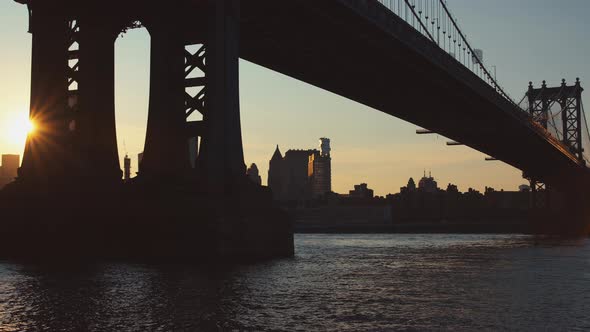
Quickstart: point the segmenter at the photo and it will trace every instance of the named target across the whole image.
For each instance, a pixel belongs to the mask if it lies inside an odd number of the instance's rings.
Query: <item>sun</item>
[[[28,135],[34,133],[36,128],[34,122],[25,117],[23,118],[19,118],[12,120],[7,129],[8,138],[11,142],[9,143],[16,144],[23,144],[26,140]]]
[[[30,134],[32,134],[36,129],[35,123],[31,120],[27,120],[25,124],[25,128],[27,135]]]

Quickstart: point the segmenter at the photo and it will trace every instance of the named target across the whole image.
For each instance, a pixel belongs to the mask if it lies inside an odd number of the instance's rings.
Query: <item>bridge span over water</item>
[[[581,100],[582,87],[579,81],[554,88],[530,86],[525,99],[527,106],[511,98],[491,74],[467,39],[444,1],[378,0],[180,0],[173,2],[149,2],[136,0],[54,1],[16,0],[28,6],[33,44],[31,116],[41,130],[39,134],[28,139],[19,178],[29,188],[81,179],[97,185],[121,182],[116,140],[114,96],[114,42],[120,33],[138,26],[145,26],[151,35],[151,71],[149,113],[145,151],[140,178],[146,181],[186,180],[208,192],[229,193],[246,177],[240,127],[238,58],[244,59],[314,85],[441,134],[521,169],[533,180],[547,183],[563,192],[575,206],[582,204],[581,193],[590,183],[590,174],[585,164],[582,139],[585,122]],[[198,136],[201,141],[195,170],[190,168],[187,139]],[[556,116],[561,118],[561,135],[550,132]],[[562,105],[558,115],[549,112],[553,104]],[[200,121],[186,120],[196,112],[203,114]]]
[[[77,115],[65,116],[69,122],[76,121],[77,136],[93,133],[83,144],[100,150],[95,157],[95,174],[108,172],[114,179],[119,174],[114,127],[112,42],[117,33],[138,23],[146,26],[152,37],[152,71],[150,115],[146,145],[146,170],[161,174],[185,170],[188,165],[183,134],[203,136],[206,141],[225,140],[228,146],[203,151],[235,150],[235,154],[226,154],[227,172],[239,175],[243,170],[237,99],[237,57],[241,58],[309,83],[446,136],[521,169],[533,178],[560,185],[570,176],[575,184],[589,175],[585,166],[580,142],[555,137],[531,116],[532,110],[523,109],[505,93],[477,56],[443,1],[363,0],[216,1],[194,0],[147,4],[141,1],[55,1],[44,12],[60,12],[62,25],[52,37],[46,27],[57,13],[47,15],[33,8],[46,6],[42,1],[18,0],[29,4],[31,12],[31,27],[36,44],[46,44],[32,49],[41,53],[33,60],[41,66],[65,60],[65,43],[78,42],[79,49],[69,50],[68,59],[80,60],[80,66],[60,74],[81,87],[69,90],[84,106]],[[214,66],[224,69],[225,78],[233,91],[222,91],[227,95],[215,103],[216,90],[211,87],[220,75],[212,72]],[[229,124],[224,137],[206,139],[224,131],[212,128],[219,112],[209,111],[219,104],[229,109],[221,121]],[[194,112],[208,113],[202,123],[186,123],[184,115]],[[195,55],[186,56],[180,45],[207,45]],[[187,98],[184,88],[202,88],[195,98]],[[216,5],[220,19],[212,24],[211,3]],[[186,78],[195,68],[205,69],[201,77]],[[175,56],[177,69],[160,70],[165,62],[170,67]],[[33,95],[33,104],[42,104],[47,97]],[[168,166],[157,162],[165,154]],[[34,71],[33,81],[42,81],[35,75],[45,75]],[[177,91],[165,88],[173,83],[177,85]],[[25,169],[32,158],[25,154]],[[50,47],[57,54],[52,58],[48,55]],[[236,118],[229,126],[230,112]],[[171,109],[165,114],[158,109]],[[100,121],[96,113],[104,113]],[[102,69],[92,73],[93,67]]]
[[[404,7],[412,1],[385,1],[385,5],[377,1],[364,0],[288,1],[282,2],[261,0],[242,3],[242,25],[241,56],[250,61],[307,82],[441,134],[510,164],[536,178],[560,185],[571,175],[574,182],[589,175],[582,155],[571,144],[555,137],[507,95],[489,73],[482,72],[483,64],[474,58],[467,41],[452,28],[447,30],[458,35],[451,37],[458,40],[454,57],[442,44],[442,28],[438,30],[439,12],[438,1],[424,1],[435,8],[414,8],[408,15],[422,11],[422,27],[416,16],[414,27],[404,19]],[[434,12],[427,20],[426,11]]]

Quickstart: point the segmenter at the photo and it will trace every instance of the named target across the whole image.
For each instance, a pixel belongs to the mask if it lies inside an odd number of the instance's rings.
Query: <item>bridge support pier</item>
[[[99,15],[96,10],[79,19],[80,33],[80,59],[78,108],[75,127],[77,152],[76,157],[78,165],[77,172],[81,178],[94,183],[103,183],[115,184],[121,181],[122,175],[119,162],[115,118],[115,63],[114,44],[117,34],[116,27],[103,20],[104,15]]]
[[[51,183],[58,187],[73,185],[86,186],[92,184],[118,184],[121,178],[116,139],[114,93],[114,43],[116,31],[114,26],[109,26],[109,22],[95,18],[96,12],[72,19],[67,13],[67,6],[57,3],[33,2],[32,6],[31,31],[33,38],[33,48],[31,82],[31,102],[30,117],[37,130],[28,137],[18,180],[39,187],[38,183]],[[79,48],[74,50],[69,48],[77,43]],[[78,59],[78,64],[69,65]]]
[[[533,209],[542,209],[549,208],[550,204],[550,191],[546,184],[540,181],[531,178],[530,183],[531,194],[530,197],[530,207]]]
[[[172,178],[181,178],[186,175],[189,167],[188,142],[186,136],[186,122],[184,110],[184,70],[185,64],[184,41],[181,33],[178,29],[173,17],[164,17],[154,21],[150,27],[151,41],[151,67],[149,113],[144,154],[141,176],[150,179],[161,179],[158,181],[166,181]]]
[[[210,1],[209,6],[211,12],[206,41],[207,62],[206,66],[207,81],[205,103],[206,114],[204,114],[205,128],[199,165],[201,174],[206,180],[209,187],[221,190],[226,186],[243,179],[246,171],[243,154],[240,118],[239,93],[239,29],[240,1],[234,0],[224,0],[220,1]]]
[[[582,236],[590,234],[590,230],[588,227],[590,219],[590,207],[586,204],[585,197],[581,194],[585,191],[585,186],[579,183],[569,181],[576,181],[566,175],[561,178],[564,182],[557,182],[557,186],[548,186],[537,181],[531,181],[531,199],[529,221],[530,231],[536,234],[561,235],[570,236]]]
[[[150,29],[152,40],[150,102],[148,125],[142,170],[142,176],[149,178],[166,178],[175,177],[186,178],[189,168],[187,134],[194,125],[187,123],[187,108],[192,112],[196,109],[203,114],[203,119],[198,125],[200,130],[201,142],[197,164],[198,176],[209,191],[220,193],[224,192],[225,188],[243,180],[246,169],[243,155],[240,118],[239,93],[239,1],[233,0],[209,1],[207,8],[209,12],[206,30],[199,34],[202,38],[187,38],[177,23],[175,15],[164,16],[151,22]],[[203,61],[202,65],[206,76],[197,80],[204,86],[203,105],[192,105],[201,101],[188,98],[184,89],[192,84],[184,68],[190,67],[196,61]],[[204,44],[204,54],[186,54],[185,47],[190,42],[198,42]],[[203,56],[206,61],[198,57]]]
[[[33,10],[36,14],[31,17],[30,28],[32,35],[32,56],[30,118],[34,122],[36,129],[35,135],[28,137],[23,157],[22,166],[19,171],[19,178],[34,183],[38,183],[41,187],[57,178],[65,178],[71,169],[72,153],[71,147],[68,141],[69,134],[65,111],[66,107],[68,86],[67,76],[68,50],[68,40],[69,32],[65,12],[61,6],[44,2],[35,2]]]

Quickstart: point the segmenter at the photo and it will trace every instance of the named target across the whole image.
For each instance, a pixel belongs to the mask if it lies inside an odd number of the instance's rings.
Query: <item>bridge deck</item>
[[[506,162],[533,175],[537,175],[549,182],[564,181],[563,174],[587,174],[586,169],[576,160],[575,156],[526,120],[524,114],[478,77],[401,19],[373,0],[325,0],[317,1],[295,0],[283,1],[257,0],[242,2],[242,30],[241,57],[252,62],[314,85],[441,134]]]

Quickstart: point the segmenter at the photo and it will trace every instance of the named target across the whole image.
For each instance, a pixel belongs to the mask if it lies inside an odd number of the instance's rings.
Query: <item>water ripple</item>
[[[590,244],[587,240],[571,241],[500,235],[407,235],[296,235],[297,254],[295,258],[241,266],[103,264],[73,267],[24,265],[7,262],[0,263],[0,331],[38,330],[43,331],[143,331],[198,330],[325,331],[522,330],[529,331],[590,330],[590,315],[586,314],[590,303]]]

